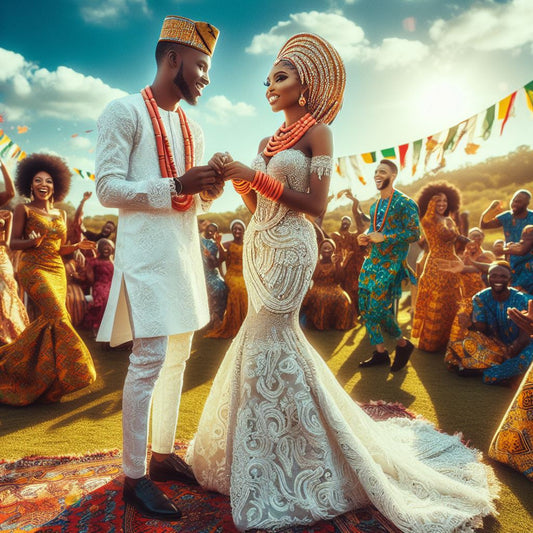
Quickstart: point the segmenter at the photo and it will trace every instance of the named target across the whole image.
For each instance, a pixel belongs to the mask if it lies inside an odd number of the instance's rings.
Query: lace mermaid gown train
[[[238,530],[258,528],[274,530],[298,524],[310,524],[372,503],[400,529],[405,532],[470,531],[481,524],[481,517],[494,511],[490,470],[479,461],[478,452],[464,446],[457,437],[440,433],[425,421],[405,419],[373,420],[345,392],[320,356],[307,341],[298,324],[299,310],[310,282],[318,254],[314,229],[302,214],[259,197],[257,208],[245,235],[244,248],[244,274],[249,296],[248,315],[228,351],[215,379],[201,418],[198,431],[186,455],[201,486],[230,496],[233,519]],[[312,171],[322,175],[331,171],[331,158],[323,156],[310,159],[297,150],[285,150],[272,158],[267,166],[259,155],[253,166],[279,179],[294,190],[306,191]]]

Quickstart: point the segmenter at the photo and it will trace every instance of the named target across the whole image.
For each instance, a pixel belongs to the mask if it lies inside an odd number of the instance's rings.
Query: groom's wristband
[[[179,177],[174,177],[176,178],[173,178],[175,189],[175,194],[178,195],[182,194],[183,189],[183,185]]]

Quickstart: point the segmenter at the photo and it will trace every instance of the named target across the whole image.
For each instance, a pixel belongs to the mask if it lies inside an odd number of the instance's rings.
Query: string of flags
[[[383,158],[399,161],[400,170],[404,170],[409,164],[412,177],[423,164],[424,172],[435,172],[446,166],[445,154],[456,150],[460,145],[464,144],[464,152],[469,155],[475,154],[480,147],[479,142],[488,140],[492,133],[496,120],[500,122],[499,132],[501,136],[509,119],[513,114],[517,95],[521,89],[515,91],[483,111],[462,121],[454,126],[432,135],[396,146],[359,154],[343,156],[336,159],[336,171],[341,177],[348,178],[353,186],[359,183],[366,185],[363,169],[365,164],[372,164]],[[4,130],[0,129],[0,157],[4,159],[10,158],[20,161],[26,157],[26,152],[7,135]],[[533,111],[533,80],[523,87],[526,103],[532,113]],[[83,179],[96,180],[93,172],[73,167],[73,171]],[[29,127],[19,125],[16,130],[20,134],[27,133]],[[71,138],[79,137],[80,133],[73,133]],[[5,118],[0,114],[0,124]],[[95,130],[85,130],[86,134]]]
[[[414,176],[418,169],[423,165],[424,172],[435,172],[446,166],[445,154],[456,150],[462,144],[467,155],[475,154],[480,147],[480,142],[488,140],[492,133],[496,120],[500,121],[499,133],[502,135],[508,120],[513,114],[519,89],[481,112],[453,126],[438,133],[397,146],[359,154],[343,156],[336,159],[336,171],[341,177],[350,179],[353,188],[359,183],[366,186],[364,174],[365,164],[375,163],[380,159],[398,160],[400,170],[405,170],[410,162],[410,176]],[[526,103],[532,113],[533,111],[533,80],[523,87]]]
[[[17,161],[20,161],[26,157],[27,153],[7,135],[4,130],[0,129],[0,158],[5,159],[13,159]],[[95,180],[95,174],[89,171],[76,168],[71,169],[83,179],[89,179],[93,181]],[[28,129],[25,125],[25,130],[21,133],[25,133]],[[20,131],[20,126],[18,128]]]

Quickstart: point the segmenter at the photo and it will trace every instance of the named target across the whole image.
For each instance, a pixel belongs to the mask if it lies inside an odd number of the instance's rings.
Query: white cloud
[[[71,121],[86,119],[95,120],[109,101],[126,94],[124,91],[107,86],[101,79],[79,73],[68,67],[60,66],[54,71],[50,71],[26,60],[19,54],[0,48],[0,62],[3,66],[0,76],[0,91],[3,95],[3,101],[0,106],[3,111],[8,113],[10,119],[17,120],[24,118],[29,121],[33,117],[51,117]]]
[[[295,33],[306,32],[319,34],[334,45],[345,62],[352,60],[357,60],[361,62],[372,62],[378,70],[392,67],[402,67],[410,65],[424,59],[429,53],[428,47],[421,42],[397,38],[385,38],[380,46],[372,46],[365,37],[364,30],[354,22],[339,13],[327,13],[312,11],[289,15],[289,21],[281,21],[267,32],[253,37],[251,45],[245,51],[254,54],[267,53],[271,55],[276,54],[289,37]]]
[[[84,5],[81,9],[82,16],[86,22],[102,25],[114,25],[120,19],[138,10],[145,15],[150,13],[146,0],[93,0],[91,5]]]
[[[17,53],[7,50],[0,48],[0,64],[3,66],[0,70],[0,83],[4,82],[8,79],[14,77],[18,72],[22,70],[25,62],[23,56]]]
[[[533,19],[533,2],[529,0],[513,0],[504,4],[489,2],[476,5],[458,16],[447,21],[440,19],[434,22],[429,32],[430,37],[443,49],[458,48],[471,48],[482,51],[509,50],[533,43],[533,32],[531,26]]]
[[[396,68],[409,66],[422,60],[429,55],[429,49],[426,45],[419,41],[415,41],[397,38],[385,38],[380,47],[373,49],[369,54],[369,58],[373,60],[377,69],[381,70],[389,68]]]
[[[92,147],[94,143],[89,138],[81,136],[77,136],[70,139],[70,142],[73,148],[80,150],[88,150]]]
[[[209,122],[226,123],[230,121],[234,117],[247,117],[254,116],[256,111],[253,105],[242,102],[232,103],[225,95],[217,95],[210,98],[202,107],[202,113],[203,119]]]
[[[253,54],[264,54],[275,55],[288,38],[296,33],[313,33],[318,34],[333,44],[345,61],[358,57],[364,56],[365,48],[368,44],[362,28],[339,13],[327,13],[314,11],[293,14],[289,15],[289,20],[279,22],[267,32],[254,36],[251,43],[246,52]]]

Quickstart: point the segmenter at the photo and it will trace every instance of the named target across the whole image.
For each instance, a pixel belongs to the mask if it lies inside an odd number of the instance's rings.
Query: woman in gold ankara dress
[[[54,198],[61,201],[66,195],[70,184],[70,172],[63,160],[58,157],[44,154],[33,154],[22,161],[17,168],[16,184],[19,194],[32,198],[29,203],[19,205],[15,208],[11,247],[23,251],[19,266],[19,282],[38,308],[40,314],[13,343],[0,348],[0,403],[12,405],[25,405],[36,402],[58,402],[63,395],[80,389],[92,383],[97,375],[89,351],[72,326],[66,307],[66,277],[61,255],[71,253],[75,249],[95,245],[88,240],[74,245],[66,245],[66,213],[53,207]]]

